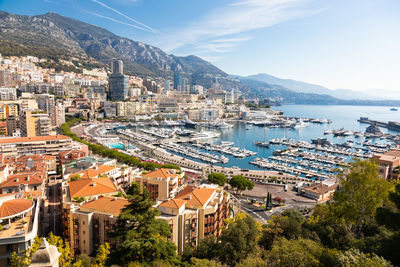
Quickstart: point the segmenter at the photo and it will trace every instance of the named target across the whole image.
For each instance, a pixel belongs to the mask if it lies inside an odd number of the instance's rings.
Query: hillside
[[[209,63],[196,56],[180,57],[167,54],[158,48],[118,36],[102,28],[53,13],[35,16],[15,15],[0,11],[0,38],[3,44],[0,48],[0,52],[5,55],[34,55],[49,58],[75,58],[86,61],[97,61],[104,64],[109,64],[111,58],[123,59],[127,73],[146,76],[150,75],[168,77],[172,77],[173,71],[177,68],[181,69],[184,75],[195,82],[198,77],[202,77],[207,74],[211,81],[215,76],[228,77],[226,73]]]
[[[349,100],[358,99],[381,99],[373,95],[362,92],[355,91],[346,89],[336,89],[334,90],[318,85],[290,79],[283,79],[264,73],[259,73],[261,74],[251,75],[244,78],[246,78],[272,84],[280,85],[290,90],[301,93],[324,94],[332,96],[337,98]]]

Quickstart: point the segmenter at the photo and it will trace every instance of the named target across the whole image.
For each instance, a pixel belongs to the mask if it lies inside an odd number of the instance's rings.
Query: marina
[[[109,123],[102,125],[97,131],[99,135],[97,141],[117,144],[120,138],[134,146],[141,148],[142,154],[157,156],[167,154],[180,156],[181,160],[185,158],[192,161],[187,165],[199,170],[205,166],[220,166],[224,168],[237,168],[241,170],[260,170],[273,171],[294,177],[316,180],[332,177],[340,170],[344,168],[352,158],[360,158],[367,159],[372,157],[374,153],[382,153],[394,147],[400,143],[399,135],[386,129],[382,129],[380,134],[372,133],[353,117],[351,126],[348,118],[339,120],[331,119],[313,119],[305,114],[294,115],[289,113],[286,117],[281,115],[269,120],[275,124],[267,125],[266,120],[254,121],[233,121],[191,122],[195,125],[179,126],[182,121],[175,125],[168,120],[155,123],[151,121],[125,124]],[[284,128],[275,127],[278,123],[285,124]],[[301,126],[285,127],[291,124],[296,123]],[[159,149],[166,152],[153,154]],[[220,125],[231,125],[225,127]]]

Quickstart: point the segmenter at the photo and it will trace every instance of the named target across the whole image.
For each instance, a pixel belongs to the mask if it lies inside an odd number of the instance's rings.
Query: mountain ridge
[[[309,93],[320,94],[326,94],[340,99],[349,100],[366,100],[364,99],[373,100],[387,100],[380,97],[370,94],[363,92],[355,91],[348,89],[330,89],[320,85],[305,82],[292,79],[287,79],[279,78],[275,76],[269,74],[263,73],[258,74],[246,76],[246,78],[252,79],[272,84],[280,85],[285,87],[290,90],[297,92]]]

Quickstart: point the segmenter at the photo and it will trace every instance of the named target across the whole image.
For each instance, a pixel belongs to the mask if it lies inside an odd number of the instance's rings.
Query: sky
[[[16,14],[31,15],[43,14],[51,11],[105,28],[118,35],[159,47],[168,53],[183,56],[193,54],[209,61],[229,74],[244,75],[267,73],[278,77],[298,80],[318,84],[333,89],[349,89],[378,94],[400,96],[400,0],[395,0],[0,0],[0,10]]]

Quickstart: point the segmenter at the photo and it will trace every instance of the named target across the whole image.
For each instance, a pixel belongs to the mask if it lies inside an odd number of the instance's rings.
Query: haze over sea
[[[282,110],[285,116],[311,118],[326,118],[332,120],[332,124],[316,124],[310,123],[307,127],[296,129],[266,128],[266,141],[271,139],[284,137],[311,142],[311,139],[315,139],[319,137],[327,138],[333,143],[342,143],[348,140],[353,140],[358,142],[366,140],[363,138],[356,138],[352,136],[346,137],[333,137],[333,135],[324,135],[324,130],[331,129],[338,129],[343,127],[347,130],[360,131],[364,132],[369,125],[357,122],[360,116],[367,117],[371,119],[385,122],[390,121],[400,121],[400,111],[390,111],[390,107],[370,106],[350,106],[338,105],[340,106],[331,105],[327,106],[323,105],[283,105],[285,106],[273,107],[274,110]],[[276,145],[272,145],[268,148],[257,147],[254,143],[256,141],[263,141],[264,137],[264,127],[255,126],[237,122],[233,129],[225,129],[221,131],[222,134],[220,138],[205,140],[207,142],[218,144],[221,140],[226,141],[233,141],[236,146],[254,151],[258,153],[256,156],[240,159],[225,155],[229,158],[229,162],[223,166],[227,167],[237,166],[244,169],[260,169],[248,163],[257,157],[264,158],[271,156],[274,150],[283,149],[285,146]],[[381,128],[382,132],[387,133],[400,134],[397,132],[389,131],[385,128]],[[385,142],[387,141],[378,139],[371,142]],[[218,131],[211,128],[210,131]]]

